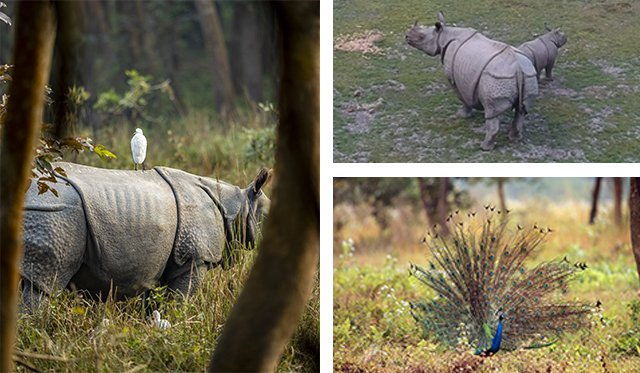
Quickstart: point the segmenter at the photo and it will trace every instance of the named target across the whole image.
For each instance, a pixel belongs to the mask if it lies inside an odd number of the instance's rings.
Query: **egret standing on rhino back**
[[[134,163],[134,169],[137,170],[138,165],[142,165],[142,169],[144,172],[144,165],[143,163],[146,157],[147,143],[146,137],[143,135],[143,131],[139,128],[136,128],[134,135],[131,140],[131,146],[132,156]]]

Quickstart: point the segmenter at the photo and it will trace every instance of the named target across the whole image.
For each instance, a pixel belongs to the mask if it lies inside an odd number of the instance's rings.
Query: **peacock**
[[[565,258],[541,263],[531,269],[525,267],[524,262],[540,245],[552,229],[538,226],[524,227],[520,225],[509,229],[508,211],[501,211],[486,205],[484,214],[469,212],[466,219],[458,210],[446,218],[451,234],[445,237],[439,234],[437,225],[427,233],[424,242],[432,254],[432,260],[426,269],[411,263],[410,274],[436,292],[437,298],[423,302],[410,302],[412,316],[429,333],[434,333],[445,345],[456,346],[460,335],[465,335],[474,348],[477,355],[490,356],[501,350],[514,350],[518,348],[536,348],[548,346],[555,343],[562,332],[582,328],[590,324],[588,316],[594,308],[586,303],[562,300],[552,295],[558,291],[564,295],[567,291],[567,285],[576,273],[587,268],[585,263],[572,264]]]

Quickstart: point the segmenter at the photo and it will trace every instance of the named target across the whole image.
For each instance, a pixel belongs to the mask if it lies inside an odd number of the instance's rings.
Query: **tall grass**
[[[382,231],[368,215],[371,210],[366,206],[335,206],[334,221],[339,223],[341,241],[334,241],[334,370],[345,372],[379,371],[384,372],[407,371],[411,372],[510,371],[595,371],[640,372],[640,302],[638,298],[638,278],[630,248],[628,227],[616,227],[610,214],[610,206],[601,206],[599,218],[594,225],[587,224],[589,208],[586,204],[571,201],[551,205],[539,200],[511,202],[513,224],[542,224],[555,230],[542,245],[537,256],[530,259],[526,265],[531,266],[545,260],[567,256],[570,261],[585,261],[590,267],[577,276],[567,296],[589,302],[602,301],[603,311],[592,316],[590,329],[563,335],[558,343],[548,348],[499,353],[488,359],[477,358],[462,343],[457,350],[450,350],[433,336],[425,334],[410,315],[407,301],[433,298],[436,294],[408,276],[409,263],[427,265],[429,258],[428,250],[420,242],[427,228],[420,210],[398,205],[389,215],[394,216],[387,231]],[[484,208],[479,205],[472,208],[479,211]]]
[[[216,268],[209,271],[198,290],[187,299],[173,299],[160,289],[152,296],[152,303],[173,326],[166,330],[157,329],[146,317],[139,297],[117,302],[111,299],[104,302],[93,301],[81,293],[62,290],[51,296],[50,301],[30,314],[19,315],[16,349],[19,371],[63,371],[67,372],[204,371],[226,319],[242,288],[260,249],[259,245],[254,251],[242,251],[235,267],[228,270]],[[106,162],[86,153],[71,155],[66,160],[100,167],[126,169],[133,169],[129,142],[137,125],[142,128],[148,140],[147,167],[164,166],[182,169],[198,175],[216,177],[243,187],[254,178],[261,166],[274,167],[274,129],[277,119],[270,113],[249,110],[224,120],[204,110],[191,110],[186,117],[147,125],[138,125],[124,121],[111,124],[93,132],[87,129],[80,131],[115,153],[119,158]],[[310,301],[291,341],[282,356],[278,369],[285,371],[317,371],[319,362],[319,282],[317,277]]]

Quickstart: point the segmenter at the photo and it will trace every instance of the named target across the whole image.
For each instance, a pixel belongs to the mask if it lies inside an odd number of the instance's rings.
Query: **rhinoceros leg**
[[[25,312],[30,313],[40,304],[44,301],[48,299],[48,294],[40,289],[30,281],[25,278],[21,278],[21,312]]]
[[[467,106],[463,104],[459,110],[457,111],[456,115],[462,118],[470,118],[472,115],[472,108]]]
[[[206,264],[203,263],[198,265],[193,262],[187,265],[186,270],[182,271],[177,271],[182,273],[168,281],[168,289],[182,294],[185,296],[193,294],[198,288],[206,272],[207,268]]]
[[[553,80],[552,74],[552,70],[554,66],[554,61],[550,61],[545,68],[545,76],[547,80]]]
[[[485,129],[486,133],[485,138],[481,145],[481,148],[488,151],[493,149],[495,145],[494,141],[497,134],[499,130],[500,124],[498,117],[490,119],[486,119],[485,124]]]

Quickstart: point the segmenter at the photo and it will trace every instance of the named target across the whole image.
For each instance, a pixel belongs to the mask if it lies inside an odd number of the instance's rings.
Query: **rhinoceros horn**
[[[416,20],[413,26],[413,27],[417,27],[418,23],[418,20]]]

